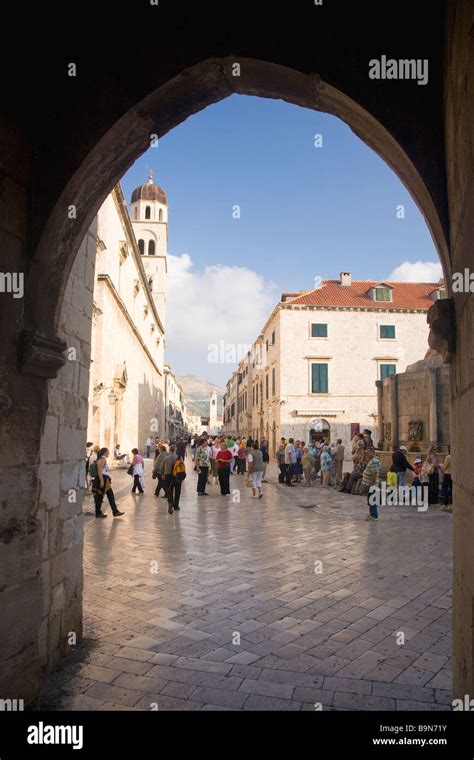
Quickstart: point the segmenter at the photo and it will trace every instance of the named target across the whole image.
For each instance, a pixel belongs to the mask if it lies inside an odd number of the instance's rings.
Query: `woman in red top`
[[[224,441],[221,445],[221,449],[217,454],[216,458],[218,467],[218,476],[221,489],[221,493],[223,496],[231,494],[229,482],[230,478],[230,468],[233,456],[227,447],[227,445]]]

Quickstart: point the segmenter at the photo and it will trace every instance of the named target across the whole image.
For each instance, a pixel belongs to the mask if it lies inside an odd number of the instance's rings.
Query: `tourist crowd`
[[[185,461],[189,447],[194,470],[197,474],[197,497],[208,497],[208,486],[219,485],[222,496],[230,496],[232,492],[230,484],[232,476],[245,478],[245,485],[250,488],[254,499],[263,499],[262,484],[266,482],[267,468],[270,462],[268,441],[264,439],[259,443],[251,438],[237,438],[220,435],[212,437],[205,433],[200,436],[181,438],[171,441],[149,438],[146,443],[147,457],[154,455],[153,479],[157,481],[155,495],[167,500],[169,514],[180,510],[181,487],[186,475]],[[377,504],[369,499],[373,489],[381,486],[381,460],[373,442],[371,431],[367,429],[355,435],[351,445],[352,470],[344,472],[345,448],[340,438],[332,444],[326,437],[308,442],[282,437],[276,451],[276,463],[278,467],[278,483],[291,488],[299,485],[309,488],[318,483],[325,489],[333,487],[341,492],[367,495],[370,509],[368,520],[378,520]],[[446,507],[452,504],[451,455],[441,458],[435,446],[430,447],[425,458],[418,457],[410,465],[407,447],[401,446],[392,456],[392,464],[386,478],[387,487],[391,489],[406,488],[409,470],[414,474],[410,489],[426,489],[429,505],[436,505],[441,497]],[[102,511],[103,499],[107,497],[114,516],[123,516],[116,505],[108,463],[109,451],[89,443],[86,453],[86,477],[88,486],[94,497],[97,518],[105,517]],[[143,494],[145,461],[138,449],[133,449],[130,456],[123,454],[117,444],[114,454],[114,461],[128,467],[128,474],[133,477],[132,494]]]

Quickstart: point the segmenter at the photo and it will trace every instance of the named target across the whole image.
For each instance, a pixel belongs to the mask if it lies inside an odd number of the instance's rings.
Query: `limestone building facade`
[[[165,365],[165,439],[172,440],[187,433],[187,403],[183,389],[176,376],[169,365]]]
[[[164,434],[165,379],[164,370],[164,350],[165,328],[157,308],[161,300],[156,300],[149,286],[149,277],[132,228],[121,188],[117,186],[104,202],[97,217],[97,247],[92,324],[92,341],[89,397],[88,440],[109,449],[112,453],[116,445],[129,454],[134,447],[143,450],[148,436]],[[164,277],[159,287],[164,287]]]
[[[350,273],[341,273],[339,280],[324,281],[319,289],[300,293],[284,293],[254,344],[250,353],[240,364],[228,387],[225,415],[227,431],[269,441],[272,455],[281,436],[307,441],[327,436],[334,440],[341,438],[347,447],[355,433],[366,428],[376,431],[378,410],[376,382],[403,371],[427,351],[429,331],[426,315],[431,306],[445,294],[443,284],[360,282],[353,281]],[[238,390],[233,398],[231,392],[235,384]]]

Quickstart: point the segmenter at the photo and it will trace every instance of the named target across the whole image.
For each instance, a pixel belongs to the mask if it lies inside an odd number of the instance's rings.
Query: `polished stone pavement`
[[[145,496],[130,495],[131,481],[123,470],[113,473],[114,485],[125,518],[94,520],[90,496],[84,500],[85,542],[84,638],[64,667],[44,680],[42,696],[43,710],[445,710],[451,705],[451,515],[432,507],[426,514],[407,507],[382,509],[379,523],[366,523],[367,507],[364,497],[340,494],[331,489],[278,486],[273,466],[261,500],[254,500],[242,477],[232,477],[233,497],[221,497],[217,486],[209,486],[210,498],[197,498],[192,470],[183,486],[182,511],[169,516],[166,501],[154,497],[149,462]]]

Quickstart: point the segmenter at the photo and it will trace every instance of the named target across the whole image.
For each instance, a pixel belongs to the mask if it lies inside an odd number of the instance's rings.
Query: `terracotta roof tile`
[[[350,286],[342,286],[338,280],[324,281],[321,288],[300,294],[284,302],[290,305],[322,306],[383,309],[409,309],[428,310],[434,302],[430,295],[441,286],[435,283],[413,283],[395,282],[353,281]],[[381,284],[390,286],[393,290],[393,300],[389,302],[374,301],[370,296],[370,289]]]

